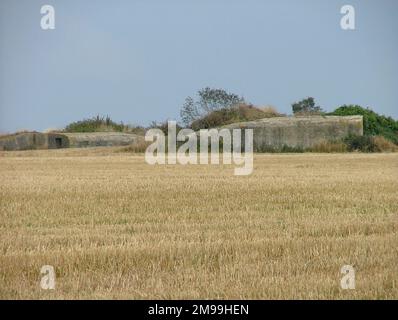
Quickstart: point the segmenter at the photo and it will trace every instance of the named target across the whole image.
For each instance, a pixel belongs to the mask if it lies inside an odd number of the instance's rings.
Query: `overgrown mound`
[[[94,117],[89,119],[84,119],[80,121],[73,122],[66,126],[63,131],[72,133],[77,132],[81,133],[84,132],[118,132],[133,133],[141,135],[145,133],[145,129],[143,127],[126,125],[122,123],[124,122],[117,123],[108,116],[104,117],[98,115]]]
[[[368,108],[363,108],[357,105],[345,105],[338,108],[334,111],[328,114],[331,115],[343,116],[354,115],[363,115],[364,135],[367,136],[382,136],[387,139],[398,145],[398,122],[391,117],[387,117],[383,115],[380,115]]]
[[[66,126],[64,130],[67,132],[122,132],[124,127],[123,123],[119,124],[111,120],[110,116],[104,117],[97,115],[98,116],[88,119],[84,119],[79,121],[73,122]]]
[[[187,97],[181,109],[180,113],[183,126],[195,130],[212,128],[239,122],[251,121],[269,117],[281,116],[273,107],[259,108],[252,105],[245,101],[243,97],[233,93],[228,92],[222,89],[212,88],[207,87],[198,91],[196,97]]]
[[[228,107],[213,111],[204,116],[203,117],[192,122],[191,126],[193,130],[205,129],[219,127],[230,124],[238,122],[252,121],[265,118],[269,118],[274,117],[283,116],[285,115],[280,114],[272,107],[266,107],[262,108],[256,107],[252,105],[242,103],[231,107]]]

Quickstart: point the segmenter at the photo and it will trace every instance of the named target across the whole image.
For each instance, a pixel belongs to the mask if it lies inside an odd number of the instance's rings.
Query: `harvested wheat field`
[[[246,177],[233,176],[233,166],[158,166],[149,166],[142,155],[133,155],[102,148],[90,150],[55,150],[0,153],[0,247],[0,299],[64,299],[68,298],[165,299],[185,298],[280,299],[366,299],[398,299],[398,154],[301,154],[255,155],[253,175]],[[51,264],[56,270],[56,286],[54,290],[40,289],[40,267]],[[342,265],[352,265],[356,273],[356,290],[341,290]]]

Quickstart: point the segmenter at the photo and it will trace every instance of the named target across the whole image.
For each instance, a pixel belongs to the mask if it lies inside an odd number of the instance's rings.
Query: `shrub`
[[[119,124],[111,120],[112,119],[108,116],[105,117],[97,115],[97,116],[89,119],[85,119],[80,121],[74,122],[66,126],[64,130],[66,132],[106,132],[110,131],[113,132],[122,132],[126,126],[122,123]]]
[[[374,152],[378,152],[372,136],[364,135],[365,136],[348,135],[344,140],[344,141],[347,145],[348,151]]]
[[[346,116],[349,115],[362,115],[364,124],[364,135],[373,136],[380,135],[393,142],[398,145],[398,121],[395,121],[393,118],[378,114],[368,108],[363,108],[357,105],[345,105],[338,108],[334,111],[327,114],[330,115]]]

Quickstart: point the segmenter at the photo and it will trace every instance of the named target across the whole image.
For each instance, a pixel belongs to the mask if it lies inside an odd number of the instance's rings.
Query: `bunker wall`
[[[116,133],[108,132],[95,132],[93,133],[65,133],[65,136],[67,136],[69,141],[69,146],[78,148],[87,147],[112,146],[125,146],[133,144],[137,142],[143,138],[135,134],[114,132]]]
[[[224,128],[235,129],[253,129],[253,147],[255,151],[261,151],[273,148],[280,148],[284,146],[296,148],[309,148],[323,141],[338,140],[344,138],[350,134],[363,136],[363,120],[362,116],[312,116],[310,117],[282,117],[265,119],[249,122],[238,123],[226,126]]]
[[[8,136],[0,138],[0,150],[10,151],[17,150],[49,149],[62,148],[69,146],[69,142],[67,137],[61,134],[50,133],[46,134],[41,133],[37,132],[29,132],[27,133],[22,133]]]

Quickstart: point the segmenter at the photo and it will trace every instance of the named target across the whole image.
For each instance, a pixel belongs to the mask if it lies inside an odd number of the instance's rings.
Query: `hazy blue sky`
[[[187,96],[206,86],[221,88],[242,95],[251,103],[261,105],[272,104],[282,112],[290,113],[292,102],[311,95],[327,111],[343,104],[358,104],[372,107],[375,111],[398,118],[398,0],[273,0],[263,1],[213,0],[199,1],[177,0],[162,1],[34,0],[0,0],[0,131],[14,131],[20,129],[33,129],[60,128],[72,121],[99,114],[110,115],[114,120],[146,125],[152,120],[178,119],[180,107]],[[343,31],[340,27],[340,8],[345,4],[352,4],[356,10],[356,31]],[[56,30],[44,31],[40,28],[40,9],[45,3],[55,6]]]

